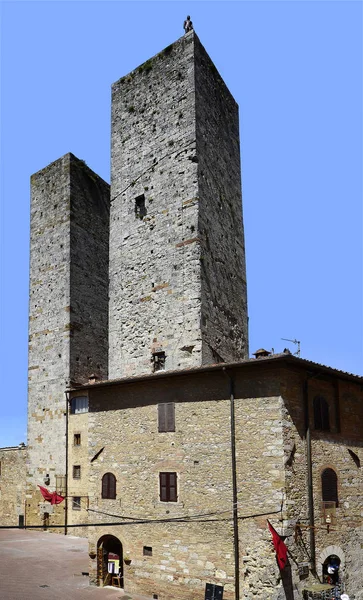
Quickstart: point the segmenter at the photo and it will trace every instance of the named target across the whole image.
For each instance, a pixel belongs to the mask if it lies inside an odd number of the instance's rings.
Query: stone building
[[[223,584],[225,600],[300,598],[304,587],[327,576],[328,565],[334,559],[347,592],[362,600],[362,530],[360,498],[362,487],[362,378],[285,354],[248,359],[247,300],[240,169],[238,107],[193,30],[112,86],[111,187],[70,153],[32,176],[29,350],[28,449],[0,449],[4,461],[12,459],[20,487],[15,497],[13,480],[1,475],[1,512],[6,524],[17,523],[23,506],[26,524],[89,537],[91,583],[112,583],[112,569],[121,571],[121,586],[160,599],[203,599],[205,583]],[[267,518],[285,539],[289,552],[289,564],[280,574],[267,527]],[[55,507],[44,501],[37,486],[41,485],[65,495],[65,501]],[[11,513],[4,510],[4,501],[14,496]]]
[[[83,464],[88,473],[90,568],[91,582],[101,584],[107,579],[107,553],[120,555],[124,589],[163,599],[203,599],[206,582],[224,586],[224,598],[258,599],[301,598],[303,589],[319,575],[322,580],[332,556],[338,558],[341,587],[357,598],[363,598],[362,507],[362,442],[363,410],[361,378],[285,354],[260,359],[138,376],[88,385],[71,392],[71,397],[86,398],[88,407],[88,442],[83,451]],[[289,553],[289,564],[280,575],[267,526],[267,518],[286,541]],[[71,415],[72,431],[82,427],[81,415]],[[233,488],[233,451],[236,455],[236,497]],[[233,503],[237,506],[237,534],[233,527]],[[78,458],[70,451],[70,466]],[[235,595],[235,580],[239,584],[239,596]]]
[[[23,525],[25,521],[25,485],[26,447],[23,442],[18,446],[0,448],[0,525],[6,525],[10,526]]]

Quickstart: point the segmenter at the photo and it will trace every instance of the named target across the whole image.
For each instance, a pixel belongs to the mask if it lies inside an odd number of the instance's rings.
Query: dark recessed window
[[[145,202],[145,198],[144,194],[141,195],[135,198],[135,217],[141,219],[145,216],[146,216],[147,212]]]
[[[78,434],[74,434],[74,446],[80,446],[81,444],[81,434],[77,433]]]
[[[81,510],[81,497],[73,497],[72,500],[72,510]]]
[[[76,397],[71,399],[71,412],[72,414],[76,414],[88,412],[88,397]]]
[[[116,497],[116,479],[113,473],[105,473],[102,479],[102,498],[111,499],[115,499]]]
[[[177,502],[177,473],[161,472],[159,474],[160,496],[160,500],[164,502]]]
[[[329,406],[327,402],[324,397],[320,396],[316,396],[313,401],[314,419],[314,426],[315,430],[330,431],[329,418]]]
[[[175,432],[175,407],[174,403],[164,403],[162,404],[158,404],[158,432]]]
[[[165,366],[166,356],[164,351],[160,351],[158,352],[154,352],[152,356],[153,356],[153,372],[155,372],[165,370]]]
[[[76,479],[80,479],[81,477],[81,466],[79,465],[73,465],[73,478]]]
[[[143,549],[143,555],[146,556],[152,556],[152,547],[144,546]]]
[[[323,502],[335,502],[338,507],[338,497],[337,474],[332,468],[328,468],[323,471],[321,476],[322,494],[322,498]]]

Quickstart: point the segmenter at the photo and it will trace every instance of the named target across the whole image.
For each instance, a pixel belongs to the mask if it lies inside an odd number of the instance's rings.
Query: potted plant
[[[125,554],[127,555],[124,555],[124,562],[126,565],[130,565],[131,563],[131,557],[130,559],[129,555]]]

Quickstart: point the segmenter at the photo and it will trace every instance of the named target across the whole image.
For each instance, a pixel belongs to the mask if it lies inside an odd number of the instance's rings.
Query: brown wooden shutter
[[[160,500],[162,501],[166,501],[168,500],[167,489],[167,473],[161,473],[159,474],[160,488]]]
[[[158,432],[175,432],[175,407],[174,403],[163,403],[158,405]]]
[[[109,473],[109,496],[107,496],[111,499],[115,499],[116,497],[116,480],[115,476],[111,473]]]
[[[322,485],[322,498],[323,502],[336,502],[336,505],[338,505],[337,477],[337,475],[333,469],[328,468],[324,470],[321,477]]]
[[[166,431],[173,432],[175,431],[175,404],[173,403],[167,403],[166,405],[165,403],[166,415]]]
[[[169,500],[172,501],[176,502],[177,500],[177,478],[176,473],[169,473]]]
[[[166,404],[158,404],[158,431],[161,432],[165,432],[167,431],[166,426]]]
[[[115,476],[111,473],[105,473],[102,479],[102,498],[115,499],[116,497],[116,480]]]

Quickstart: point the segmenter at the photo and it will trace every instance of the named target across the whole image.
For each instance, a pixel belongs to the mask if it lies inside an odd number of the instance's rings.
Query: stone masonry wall
[[[91,411],[89,415],[90,443],[90,457],[103,447],[103,452],[90,466],[90,522],[103,523],[132,519],[162,520],[158,522],[107,527],[89,527],[90,550],[95,549],[101,536],[112,534],[122,542],[124,554],[132,558],[131,565],[124,567],[124,583],[126,591],[149,595],[156,592],[160,600],[190,598],[203,600],[206,581],[225,585],[225,599],[233,599],[233,558],[232,526],[230,520],[224,521],[231,513],[231,466],[229,456],[229,434],[228,407],[225,402],[178,403],[175,407],[176,433],[158,433],[157,405],[126,408],[122,410],[102,411],[102,403],[93,402],[91,393]],[[159,471],[178,473],[178,502],[160,502],[159,497]],[[101,482],[103,474],[110,471],[115,474],[117,481],[117,499],[101,499]],[[192,520],[192,515],[211,514],[223,520],[219,522],[208,521],[212,516]],[[96,559],[91,564],[91,580],[96,583]],[[152,556],[143,556],[143,546],[152,547]],[[172,520],[185,515],[187,522],[179,523]],[[123,393],[121,402],[129,395]]]
[[[88,515],[89,477],[89,465],[90,461],[89,456],[88,433],[88,413],[82,413],[78,414],[69,414],[68,433],[68,524],[73,526],[79,523],[88,523]],[[70,535],[75,535],[81,537],[87,537],[88,532],[86,527],[70,527],[68,531]],[[75,477],[74,469],[75,465],[80,467],[80,477]],[[80,507],[74,502],[74,498],[80,498]],[[86,394],[82,393],[78,395],[85,396]],[[75,435],[80,436],[79,438],[75,439]]]
[[[228,359],[245,356],[247,335],[246,325],[243,236],[242,232],[238,126],[236,106],[193,31],[114,84],[112,88],[112,178],[110,240],[110,378],[152,372],[152,351],[166,352],[165,369],[178,369],[219,361],[219,355]],[[222,219],[216,219],[222,196],[227,215]],[[231,126],[225,127],[224,109],[232,119]],[[217,142],[222,159],[219,164],[215,152]],[[222,329],[228,322],[227,333],[222,335]],[[230,160],[228,177],[224,167]],[[206,319],[211,310],[212,320]],[[205,86],[210,93],[202,91]]]
[[[107,278],[108,262],[107,245],[108,185],[73,155],[68,154],[32,176],[29,335],[29,377],[28,398],[27,521],[38,525],[43,512],[52,513],[50,523],[64,523],[64,503],[55,508],[43,502],[37,484],[44,485],[44,476],[50,475],[49,489],[55,489],[57,475],[65,476],[65,439],[66,409],[65,390],[72,380],[83,383],[94,370],[107,376],[107,301]]]
[[[199,329],[200,309],[199,244],[197,239],[198,203],[197,165],[193,160],[195,155],[194,45],[192,36],[183,38],[116,83],[112,87],[112,156],[110,242],[110,378],[152,372],[151,356],[153,350],[159,348],[166,352],[166,369],[181,368],[201,362],[201,338]],[[135,213],[135,199],[142,195],[145,199],[145,215],[140,218]]]
[[[15,526],[19,524],[19,515],[25,516],[25,498],[26,466],[26,448],[23,444],[17,447],[0,448],[0,526]]]
[[[242,215],[241,175],[238,106],[196,35],[195,38],[195,79],[196,101],[196,126],[199,194],[199,211],[198,234],[201,245],[201,298],[202,314],[203,364],[237,361],[248,357],[247,293],[244,239]]]
[[[359,387],[352,383],[326,378],[308,380],[309,421],[312,432],[312,454],[314,513],[314,527],[317,575],[321,578],[323,561],[331,554],[338,554],[342,562],[340,575],[346,587],[347,593],[361,599],[363,586],[362,577],[363,570],[362,559],[363,538],[362,525],[362,499],[363,484],[362,469],[356,464],[348,450],[352,451],[363,462],[362,443],[363,413],[362,393]],[[302,523],[296,538],[296,543],[289,546],[294,559],[299,563],[309,563],[310,538],[307,490],[307,450],[304,435],[304,415],[303,390],[304,376],[292,372],[286,373],[282,385],[285,400],[284,439],[286,472],[287,520],[289,536],[294,539],[296,522]],[[321,479],[321,474],[326,467],[334,469],[338,477],[338,494],[339,504],[336,510],[336,522],[328,531],[323,519]],[[318,431],[314,429],[313,408],[313,398],[318,395],[324,396],[329,406],[330,431]],[[300,589],[305,584],[301,578]]]
[[[145,594],[156,593],[161,600],[193,598],[203,600],[206,581],[223,585],[226,600],[234,598],[234,561],[233,540],[229,381],[223,372],[178,377],[171,380],[159,378],[116,386],[89,388],[90,403],[89,422],[89,458],[104,449],[90,466],[90,523],[105,523],[103,527],[89,527],[90,550],[95,551],[102,535],[114,535],[122,542],[124,555],[131,557],[131,564],[124,567],[125,590]],[[285,480],[282,432],[282,401],[277,393],[281,386],[276,374],[259,375],[258,379],[250,373],[236,379],[236,440],[238,483],[238,502],[241,573],[241,599],[277,599],[279,576],[266,519],[270,518],[278,529]],[[176,472],[178,476],[178,502],[160,502],[158,472]],[[175,401],[175,432],[158,433],[157,399],[163,402]],[[117,499],[101,499],[101,481],[104,473],[112,471],[117,478]],[[90,562],[91,581],[97,583],[97,562],[97,557]],[[130,517],[154,522],[127,524]],[[143,546],[153,547],[152,556],[143,556]],[[184,517],[183,524],[163,521]],[[119,519],[124,525],[105,526]],[[194,520],[191,515],[207,515]],[[252,398],[252,389],[259,395]]]

